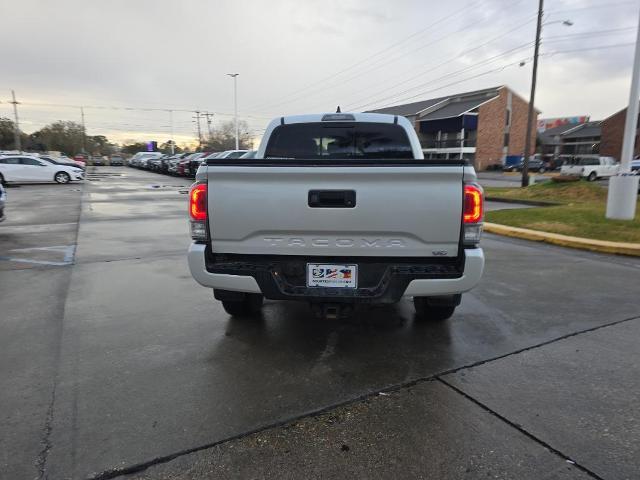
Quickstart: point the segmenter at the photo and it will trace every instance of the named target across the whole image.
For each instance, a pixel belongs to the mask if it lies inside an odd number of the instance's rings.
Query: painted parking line
[[[33,253],[52,252],[62,254],[63,257],[61,261],[48,260],[9,255],[10,256],[0,256],[0,261],[6,261],[20,263],[24,263],[54,266],[63,266],[72,264],[74,260],[76,245],[57,245],[59,246],[36,247],[9,250],[9,253]]]

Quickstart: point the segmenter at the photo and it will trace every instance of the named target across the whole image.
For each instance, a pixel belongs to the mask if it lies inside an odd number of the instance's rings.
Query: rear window
[[[397,124],[340,122],[322,123],[310,123],[282,125],[275,128],[270,137],[265,154],[265,158],[324,159],[413,159],[413,153],[409,139],[404,129]]]

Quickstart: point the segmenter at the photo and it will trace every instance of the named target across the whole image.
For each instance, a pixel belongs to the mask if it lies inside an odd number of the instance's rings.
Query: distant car
[[[528,170],[532,172],[536,172],[543,173],[548,169],[546,163],[540,158],[536,156],[529,159],[528,166]],[[508,166],[503,169],[505,171],[509,171],[513,172],[518,171],[522,171],[523,167],[523,161],[520,161],[519,163]]]
[[[185,174],[188,176],[195,177],[197,171],[200,166],[204,160],[211,153],[207,152],[199,152],[187,157],[189,161],[188,166],[188,172]]]
[[[167,161],[167,168],[165,172],[162,172],[172,175],[178,175],[177,168],[179,163],[183,160],[189,158],[195,154],[188,152],[186,152],[181,154],[177,154],[171,157]]]
[[[619,169],[619,165],[613,157],[597,156],[577,156],[566,159],[561,169],[561,175],[576,175],[585,178],[589,181],[594,181],[599,178],[609,177],[617,174]]]
[[[79,167],[56,164],[33,155],[11,155],[9,156],[0,156],[0,183],[27,183],[54,182],[63,184],[84,179],[84,171]]]
[[[124,166],[124,157],[118,154],[114,154],[110,156],[110,165],[113,166]]]
[[[78,154],[73,157],[73,161],[75,162],[84,168],[87,164],[88,160],[88,156],[85,154]]]
[[[223,152],[215,158],[222,159],[228,158],[230,159],[234,159],[242,157],[242,156],[248,152],[248,150],[228,150]]]
[[[39,157],[51,163],[61,165],[65,165],[75,167],[84,168],[84,165],[80,163],[66,157],[53,157],[49,155],[39,155]]]
[[[133,157],[128,160],[128,165],[135,168],[147,168],[147,164],[149,159],[155,158],[159,158],[163,156],[163,154],[159,152],[137,152]]]
[[[170,156],[167,155],[162,155],[162,156],[154,158],[149,158],[146,163],[146,168],[153,171],[158,172],[161,170],[162,163],[163,159],[164,159]]]
[[[251,150],[247,152],[240,157],[242,159],[252,159],[256,157],[257,151],[258,150]]]
[[[631,171],[634,172],[638,172],[640,175],[640,159],[636,160],[633,160],[631,163]]]
[[[93,155],[90,160],[91,165],[96,166],[104,166],[106,163],[104,159],[101,155]]]
[[[6,218],[4,212],[5,207],[6,203],[6,192],[1,182],[0,185],[0,222],[4,221]]]

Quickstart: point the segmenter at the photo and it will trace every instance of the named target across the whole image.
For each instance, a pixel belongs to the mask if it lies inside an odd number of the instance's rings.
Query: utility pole
[[[17,105],[20,103],[16,101],[15,93],[12,89],[12,101],[8,103],[13,104],[14,116],[14,146],[16,150],[21,151],[21,142],[19,125],[19,121]]]
[[[86,153],[86,131],[85,118],[83,106],[81,106],[80,109],[81,113],[82,129],[82,153]]]
[[[208,132],[210,138],[212,135],[212,119],[214,115],[214,114],[209,112],[205,112],[204,115],[206,119]]]
[[[631,174],[630,164],[634,154],[637,132],[637,126],[640,96],[640,20],[639,20],[632,75],[629,104],[627,109],[620,165],[617,175],[610,177],[607,202],[606,219],[632,220],[635,218],[638,187],[640,177]]]
[[[237,79],[238,73],[231,73],[227,75],[233,78],[234,82],[234,110],[235,132],[235,149],[238,150],[239,148],[239,134],[238,119],[237,96]]]
[[[175,152],[175,142],[173,138],[174,137],[173,126],[173,112],[172,110],[168,110],[169,114],[170,126],[170,132],[171,138],[170,142],[171,148],[171,154],[173,155]]]
[[[533,121],[537,74],[539,50],[542,26],[543,8],[543,4],[544,0],[539,0],[539,4],[537,21],[535,45],[534,50],[533,65],[531,90],[529,101],[526,128],[524,155],[522,173],[521,186],[525,187],[529,185],[529,176],[528,172],[529,158],[529,154],[531,147],[531,130]]]
[[[196,120],[195,120],[197,127],[197,131],[199,146],[199,148],[201,148],[202,140],[201,130],[200,119],[200,111],[195,111],[195,116]]]

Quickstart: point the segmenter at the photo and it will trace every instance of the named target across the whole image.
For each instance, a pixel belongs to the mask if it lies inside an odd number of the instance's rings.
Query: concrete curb
[[[640,256],[640,243],[635,243],[613,242],[576,237],[521,228],[492,223],[485,223],[483,228],[485,232],[517,238],[548,243],[561,246],[604,253],[633,256]]]

